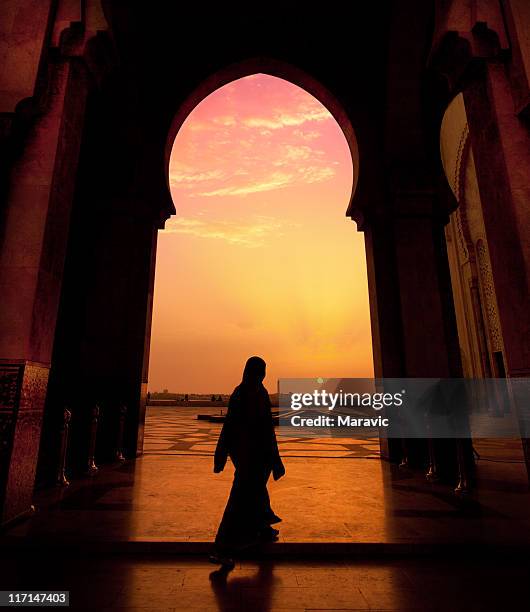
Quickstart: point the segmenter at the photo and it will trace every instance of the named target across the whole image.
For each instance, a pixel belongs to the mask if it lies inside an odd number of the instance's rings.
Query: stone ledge
[[[439,541],[425,542],[301,542],[266,544],[241,554],[241,558],[313,558],[317,559],[332,558],[354,558],[358,559],[392,557],[418,557],[485,558],[485,555],[503,555],[511,557],[527,556],[530,551],[530,542],[501,543],[468,541],[455,542]],[[213,542],[200,541],[152,540],[83,540],[47,538],[24,538],[8,536],[0,539],[0,547],[5,553],[28,552],[43,552],[52,548],[63,553],[157,555],[207,555],[212,551]]]

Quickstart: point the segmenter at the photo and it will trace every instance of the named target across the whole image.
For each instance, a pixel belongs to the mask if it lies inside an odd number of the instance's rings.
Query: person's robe
[[[267,482],[271,472],[281,462],[274,430],[270,400],[267,392],[262,383],[249,383],[243,382],[234,391],[230,398],[227,414],[216,448],[214,462],[217,471],[223,469],[229,456],[235,468],[234,479],[230,494],[216,538],[216,547],[233,551],[252,544],[256,541],[262,529],[279,520],[271,510],[269,496],[267,490]]]

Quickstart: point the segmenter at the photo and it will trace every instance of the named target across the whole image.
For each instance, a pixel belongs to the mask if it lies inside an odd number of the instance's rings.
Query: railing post
[[[68,444],[69,434],[69,428],[71,420],[71,413],[66,406],[63,415],[63,421],[60,434],[61,438],[60,444],[59,463],[56,480],[57,486],[67,486],[70,484],[66,476],[66,461]]]
[[[431,482],[435,482],[438,481],[438,472],[437,467],[435,447],[433,438],[429,436],[428,441],[429,464],[428,469],[425,475],[426,479]]]
[[[117,438],[116,460],[120,462],[126,461],[123,452],[123,448],[124,432],[125,422],[127,411],[127,407],[123,404],[121,404],[119,410],[118,434]]]
[[[463,496],[467,495],[470,491],[467,464],[464,449],[464,445],[462,439],[456,439],[456,447],[459,478],[458,483],[454,491],[456,495]]]
[[[99,408],[96,404],[92,410],[91,420],[90,427],[88,453],[88,462],[86,474],[90,476],[94,475],[98,472],[98,468],[95,462],[95,457],[96,441],[98,424],[99,412]]]
[[[405,439],[401,437],[401,460],[399,466],[399,467],[404,469],[409,467],[409,461],[407,444]]]

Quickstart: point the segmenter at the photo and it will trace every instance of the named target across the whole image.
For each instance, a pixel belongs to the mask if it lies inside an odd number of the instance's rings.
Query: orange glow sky
[[[230,393],[240,381],[245,358],[257,353],[269,364],[265,385],[273,393],[278,377],[338,377],[373,376],[365,255],[363,236],[345,215],[351,191],[353,173],[351,155],[340,127],[320,102],[299,87],[276,77],[260,74],[237,80],[208,95],[190,114],[177,135],[171,155],[170,184],[177,213],[159,234],[149,379],[150,391]]]

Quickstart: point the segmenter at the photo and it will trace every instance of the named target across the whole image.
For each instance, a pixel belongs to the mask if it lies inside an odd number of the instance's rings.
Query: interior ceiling
[[[298,2],[272,1],[262,5],[261,11],[252,3],[245,3],[240,6],[227,3],[211,4],[206,11],[202,3],[152,2],[128,2],[124,0],[103,0],[105,15],[111,24],[119,47],[131,58],[156,53],[160,62],[165,60],[160,55],[170,52],[173,58],[178,50],[184,59],[200,56],[215,57],[217,51],[224,53],[235,48],[248,56],[265,54],[274,48],[276,55],[284,49],[291,55],[297,52],[302,56],[317,49],[326,59],[346,54],[350,58],[360,53],[365,63],[378,55],[384,43],[391,2],[387,0],[376,2],[357,1],[350,4],[333,0],[314,8],[305,6]]]

